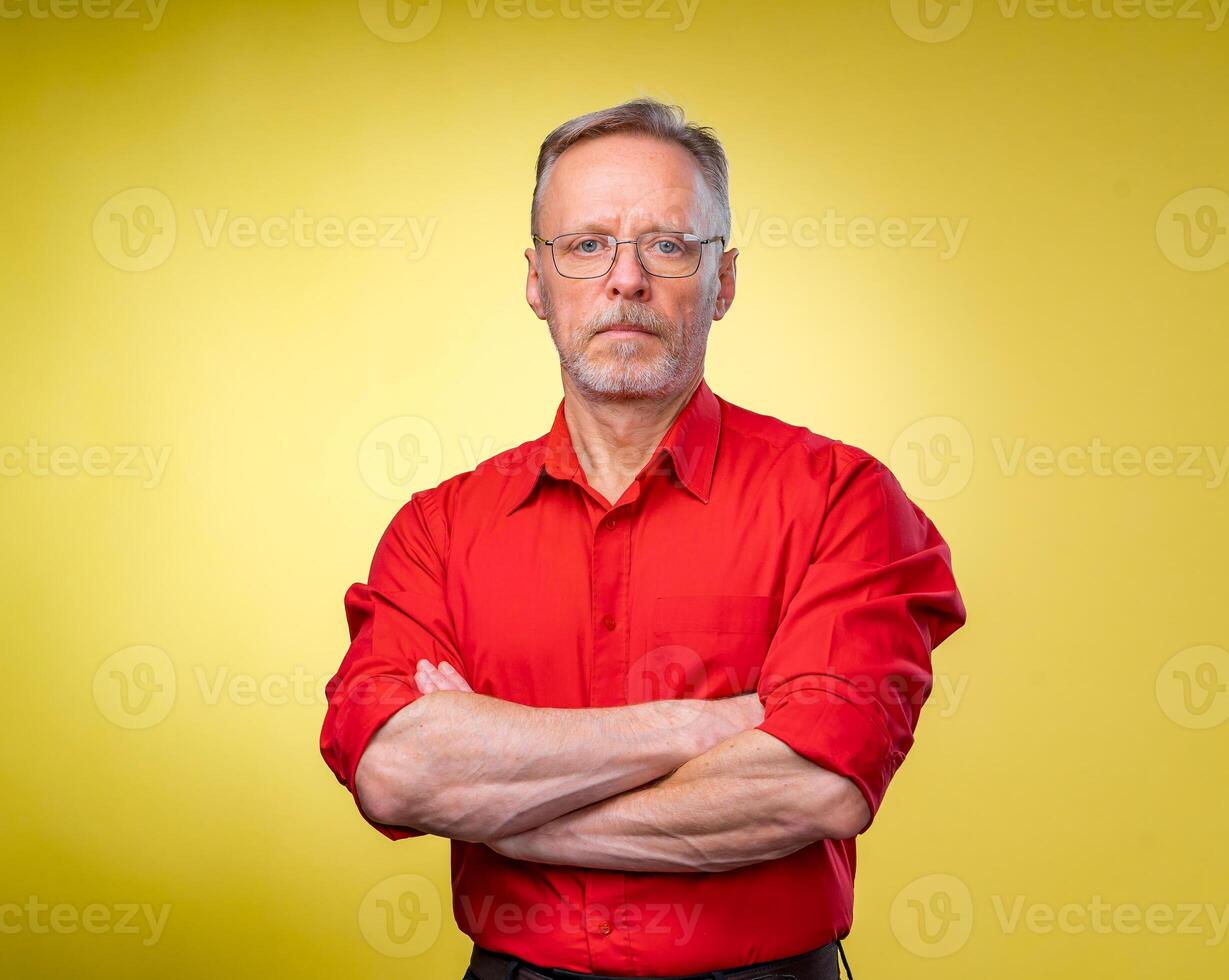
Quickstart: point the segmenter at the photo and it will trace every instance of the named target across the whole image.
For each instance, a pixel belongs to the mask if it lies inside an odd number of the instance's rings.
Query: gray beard
[[[680,390],[702,367],[712,317],[698,312],[681,332],[673,322],[642,305],[623,302],[591,319],[579,342],[563,346],[548,293],[543,290],[543,304],[552,339],[558,352],[561,366],[576,388],[588,397],[600,400],[616,400],[642,398],[664,398]],[[603,340],[608,353],[600,359],[590,356],[589,346],[597,328],[619,322],[630,322],[657,333],[660,350],[649,358],[643,352],[644,340]],[[715,287],[711,297],[704,297],[697,310],[709,310],[716,293]]]

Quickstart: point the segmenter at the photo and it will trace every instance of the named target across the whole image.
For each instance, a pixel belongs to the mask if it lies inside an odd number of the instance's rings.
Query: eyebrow
[[[612,229],[617,223],[616,221],[604,218],[597,219],[581,223],[576,226],[576,230],[581,231],[588,231],[614,234]]]

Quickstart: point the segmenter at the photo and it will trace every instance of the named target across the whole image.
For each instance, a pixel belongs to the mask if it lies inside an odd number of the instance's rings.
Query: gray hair
[[[569,148],[582,140],[619,133],[639,134],[678,144],[689,151],[698,164],[715,204],[715,216],[720,227],[716,230],[729,243],[731,226],[728,161],[723,147],[711,128],[688,123],[683,109],[676,105],[669,105],[647,97],[643,97],[577,117],[560,125],[549,134],[541,145],[537,159],[535,187],[531,207],[531,234],[538,235],[537,219],[545,186],[559,157]]]

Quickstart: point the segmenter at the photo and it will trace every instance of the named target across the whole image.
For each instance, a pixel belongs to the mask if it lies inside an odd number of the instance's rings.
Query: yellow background
[[[862,977],[1225,976],[1229,950],[1213,924],[1229,903],[1229,851],[1224,832],[1229,667],[1225,556],[1229,493],[1204,454],[1194,476],[1162,473],[1163,447],[1229,447],[1227,27],[1204,0],[1196,20],[1070,0],[1064,10],[962,0],[949,8],[882,2],[758,4],[700,0],[687,24],[677,5],[541,0],[534,6],[446,4],[436,26],[415,40],[380,37],[381,4],[170,1],[159,21],[48,10],[48,0],[6,0],[0,22],[2,417],[3,462],[4,818],[0,903],[66,905],[61,928],[36,933],[25,910],[1,919],[0,974],[21,977],[461,977],[470,945],[450,919],[448,842],[432,837],[392,844],[364,824],[317,754],[323,687],[347,647],[341,595],[359,579],[399,498],[547,430],[560,391],[554,347],[522,299],[533,161],[541,138],[561,120],[644,93],[678,103],[721,136],[730,156],[740,288],[732,314],[713,329],[706,378],[723,398],[861,446],[891,463],[950,542],[970,621],[935,657],[951,691],[924,710],[917,744],[861,848],[851,962]],[[373,934],[372,896],[410,880],[444,900],[413,956]],[[267,235],[244,247],[243,228],[296,213],[340,218],[350,237],[277,247]],[[64,926],[99,904],[114,923],[125,903],[171,907],[160,937]],[[957,250],[892,243],[896,218],[915,235],[938,218],[967,223]],[[400,216],[426,235],[425,248],[372,246],[355,219],[387,224]],[[1128,451],[1102,476],[1090,471],[1092,442],[1153,452],[1154,471],[1135,474]],[[127,476],[123,446],[170,452],[160,479]],[[127,728],[116,685],[152,679],[151,699]],[[815,237],[825,213],[870,229],[861,244]],[[1039,446],[1067,451],[1065,473],[1011,455]],[[45,476],[27,454],[30,439],[60,460]],[[1092,903],[1107,905],[1108,930],[1093,927]]]

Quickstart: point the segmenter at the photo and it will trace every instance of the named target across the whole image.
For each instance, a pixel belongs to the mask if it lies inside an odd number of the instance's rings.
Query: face
[[[722,253],[720,241],[703,247],[700,269],[686,279],[649,276],[638,261],[634,244],[619,245],[614,267],[600,279],[570,279],[557,274],[549,247],[541,244],[525,252],[528,261],[527,300],[538,316],[547,321],[567,379],[586,396],[602,399],[668,399],[701,375],[711,322],[724,316],[734,298],[736,249]],[[549,177],[540,202],[538,234],[548,240],[562,234],[585,231],[612,235],[624,242],[647,230],[687,231],[706,239],[719,233],[713,199],[696,161],[684,147],[647,137],[619,134],[582,141],[562,153]]]

